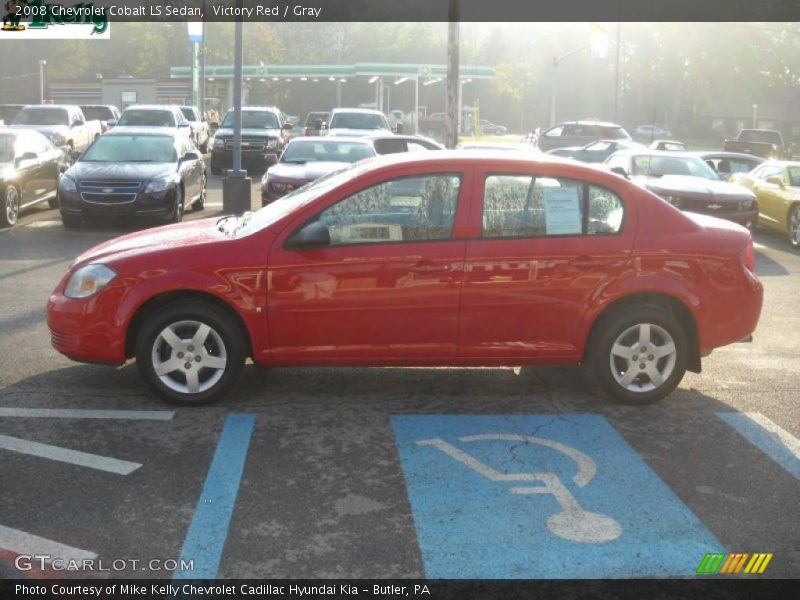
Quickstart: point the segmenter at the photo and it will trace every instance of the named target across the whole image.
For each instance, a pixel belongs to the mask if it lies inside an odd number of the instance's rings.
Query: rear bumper
[[[741,282],[734,296],[729,288],[720,294],[719,299],[709,298],[704,302],[703,314],[698,317],[698,328],[700,352],[703,357],[716,348],[734,343],[750,341],[759,321],[763,302],[763,286],[758,277],[743,266],[738,265],[742,272]],[[724,268],[719,270],[721,284],[730,284],[721,278],[728,276]],[[730,301],[735,296],[735,301]]]

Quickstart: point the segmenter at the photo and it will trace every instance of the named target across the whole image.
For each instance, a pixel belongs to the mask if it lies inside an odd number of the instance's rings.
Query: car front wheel
[[[9,227],[15,225],[18,219],[20,208],[20,197],[18,189],[13,185],[9,184],[6,188],[3,197],[3,203],[2,212],[0,212],[0,226]]]
[[[202,302],[190,301],[167,305],[148,317],[137,338],[136,355],[138,369],[148,385],[158,396],[169,403],[186,406],[204,405],[220,399],[234,386],[241,372],[245,358],[245,349],[240,330],[230,317],[214,306]]]
[[[791,246],[796,249],[800,249],[800,204],[795,204],[790,211],[788,221],[788,235]]]
[[[597,325],[599,329],[590,342],[591,346],[588,350],[590,368],[596,381],[612,397],[625,403],[644,404],[655,402],[665,397],[677,387],[686,371],[688,344],[686,333],[676,318],[664,309],[654,306],[642,306],[620,311]]]

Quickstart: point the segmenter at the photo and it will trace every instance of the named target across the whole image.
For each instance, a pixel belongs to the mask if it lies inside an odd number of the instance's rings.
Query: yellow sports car
[[[762,226],[788,235],[789,242],[796,249],[800,249],[800,162],[780,161],[766,161],[748,173],[734,174],[729,181],[750,188],[757,195],[759,209],[758,224]]]

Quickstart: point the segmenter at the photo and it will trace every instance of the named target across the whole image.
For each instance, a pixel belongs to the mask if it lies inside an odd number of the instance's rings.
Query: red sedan
[[[745,228],[713,217],[684,213],[620,176],[577,163],[531,154],[474,155],[460,151],[429,154],[399,154],[371,159],[315,181],[255,213],[194,221],[124,236],[95,247],[77,259],[49,298],[48,321],[55,349],[76,360],[118,365],[135,356],[141,374],[158,396],[176,404],[197,405],[221,398],[232,389],[248,356],[258,365],[373,365],[378,366],[568,364],[587,363],[600,386],[617,399],[640,404],[662,398],[676,387],[687,369],[699,372],[702,358],[718,347],[745,339],[754,331],[760,314],[763,289],[754,273],[753,241]]]

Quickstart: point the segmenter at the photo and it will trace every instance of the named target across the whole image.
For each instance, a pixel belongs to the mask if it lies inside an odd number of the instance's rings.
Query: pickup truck
[[[97,120],[87,121],[80,107],[75,105],[30,105],[22,109],[16,116],[11,125],[14,129],[32,129],[44,135],[55,146],[61,149],[72,157],[79,155],[102,133],[101,123]]]
[[[761,157],[767,159],[776,159],[791,158],[788,147],[785,146],[780,132],[771,130],[759,129],[742,129],[735,140],[724,140],[723,145],[723,151],[743,153]]]

